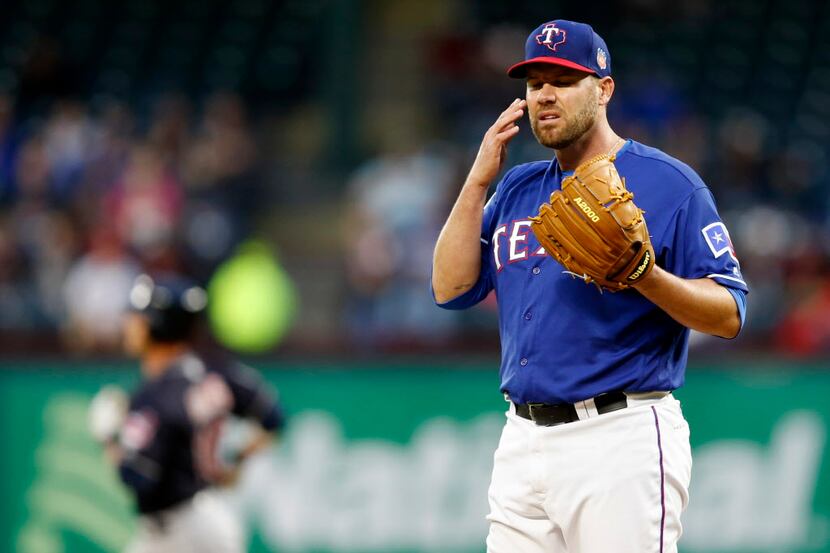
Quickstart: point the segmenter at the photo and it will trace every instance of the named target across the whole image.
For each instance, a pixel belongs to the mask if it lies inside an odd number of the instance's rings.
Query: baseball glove
[[[642,211],[633,202],[634,195],[627,190],[614,165],[614,156],[603,155],[593,158],[579,166],[572,175],[562,180],[561,189],[551,193],[550,203],[541,205],[538,216],[531,218],[533,232],[545,251],[565,267],[568,272],[582,279],[587,283],[594,282],[602,289],[616,291],[624,289],[644,278],[654,266],[654,253]]]

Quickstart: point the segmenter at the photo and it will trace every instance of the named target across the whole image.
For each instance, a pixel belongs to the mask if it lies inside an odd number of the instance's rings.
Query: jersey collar
[[[561,170],[558,165],[558,160],[554,154],[543,178],[546,179],[552,174],[554,174],[558,171],[564,177],[570,176],[574,174],[574,170]],[[627,139],[616,153],[614,158],[618,158],[626,152],[632,142],[632,139]]]

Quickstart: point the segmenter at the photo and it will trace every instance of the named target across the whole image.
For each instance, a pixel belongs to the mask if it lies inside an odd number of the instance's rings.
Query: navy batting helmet
[[[188,339],[200,314],[204,311],[207,304],[207,295],[205,290],[196,283],[178,275],[161,275],[154,278],[144,273],[136,278],[129,297],[132,310],[140,313],[148,319],[150,334],[152,340],[170,342]]]

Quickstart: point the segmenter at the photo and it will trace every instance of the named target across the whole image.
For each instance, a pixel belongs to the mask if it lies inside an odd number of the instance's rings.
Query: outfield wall
[[[290,416],[290,424],[278,447],[251,461],[236,490],[225,496],[252,527],[251,551],[311,553],[482,553],[485,533],[486,487],[506,405],[497,391],[498,381],[494,367],[455,369],[448,365],[373,367],[273,364],[262,367],[265,377],[279,389]],[[830,371],[814,366],[770,365],[763,367],[702,367],[690,371],[686,387],[677,393],[691,426],[694,455],[693,483],[681,551],[687,553],[761,553],[830,552],[830,457],[826,440],[830,422]],[[0,367],[0,424],[5,452],[0,461],[0,550],[27,553],[69,553],[119,551],[133,528],[129,498],[86,431],[86,411],[90,398],[106,382],[130,387],[137,375],[123,365],[6,365]]]

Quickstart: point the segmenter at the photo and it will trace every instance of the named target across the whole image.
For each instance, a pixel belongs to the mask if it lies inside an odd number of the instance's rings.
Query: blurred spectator
[[[105,214],[107,221],[116,227],[119,239],[129,246],[146,264],[156,269],[175,270],[177,254],[173,251],[175,232],[183,206],[183,192],[180,184],[164,162],[162,154],[153,145],[142,143],[132,147],[129,158],[122,174],[105,199]]]
[[[768,155],[773,139],[769,123],[763,115],[748,108],[737,108],[730,111],[720,123],[717,130],[716,167],[712,172],[710,185],[725,208],[746,205],[749,198],[755,196],[766,202],[772,199],[769,188],[770,166]]]
[[[128,297],[135,278],[140,272],[140,266],[127,255],[116,233],[105,227],[100,227],[92,234],[89,252],[76,261],[67,276],[63,292],[67,313],[64,334],[69,347],[76,350],[99,352],[116,351],[120,349],[120,330],[123,316],[128,305]]]
[[[186,185],[187,207],[181,227],[184,251],[192,273],[205,279],[216,267],[251,230],[251,223],[260,212],[263,193],[261,189],[257,163],[257,150],[244,105],[238,96],[228,93],[219,93],[208,99],[202,124],[187,149],[182,170]]]
[[[347,238],[346,273],[351,293],[347,314],[349,333],[365,346],[399,344],[409,342],[433,342],[446,339],[456,320],[456,314],[434,309],[428,290],[433,245],[438,235],[449,192],[457,187],[459,176],[452,159],[439,153],[444,147],[407,154],[381,156],[370,161],[356,171],[349,184],[349,208],[343,236]]]
[[[45,138],[42,133],[36,132],[29,135],[22,143],[17,154],[13,171],[16,190],[17,210],[27,211],[45,208],[54,201],[53,188],[54,177],[50,165],[50,160],[46,146]]]
[[[12,222],[18,240],[17,244],[28,263],[28,279],[36,291],[38,308],[43,317],[43,327],[56,326],[64,317],[62,294],[63,284],[70,267],[78,256],[80,249],[80,241],[75,221],[66,213],[55,209],[44,210],[13,214]]]
[[[14,236],[6,224],[0,223],[0,328],[5,331],[35,328],[43,323],[38,307],[38,301],[37,292],[33,284],[28,278],[25,259],[14,240]]]
[[[799,260],[797,270],[800,275],[790,281],[789,292],[793,297],[792,306],[775,327],[776,344],[779,349],[789,354],[804,357],[830,354],[830,278],[826,260],[814,256],[812,260],[808,259]]]
[[[14,100],[9,94],[0,94],[0,206],[11,201],[14,189],[13,185],[14,175],[13,176],[16,141],[14,123]]]
[[[185,97],[171,94],[162,97],[155,105],[151,123],[147,134],[149,143],[161,154],[166,165],[170,167],[178,167],[189,143],[190,137],[190,105]]]
[[[129,107],[118,101],[108,101],[103,107],[94,127],[90,143],[86,169],[84,176],[84,185],[86,189],[82,193],[94,197],[100,194],[104,188],[115,181],[126,163],[134,138],[135,127],[134,116]]]
[[[85,106],[78,101],[63,100],[56,103],[49,118],[44,127],[43,134],[45,153],[50,170],[52,191],[53,196],[62,200],[69,198],[72,194],[74,186],[78,183],[88,159],[93,133],[93,127],[86,114]]]

